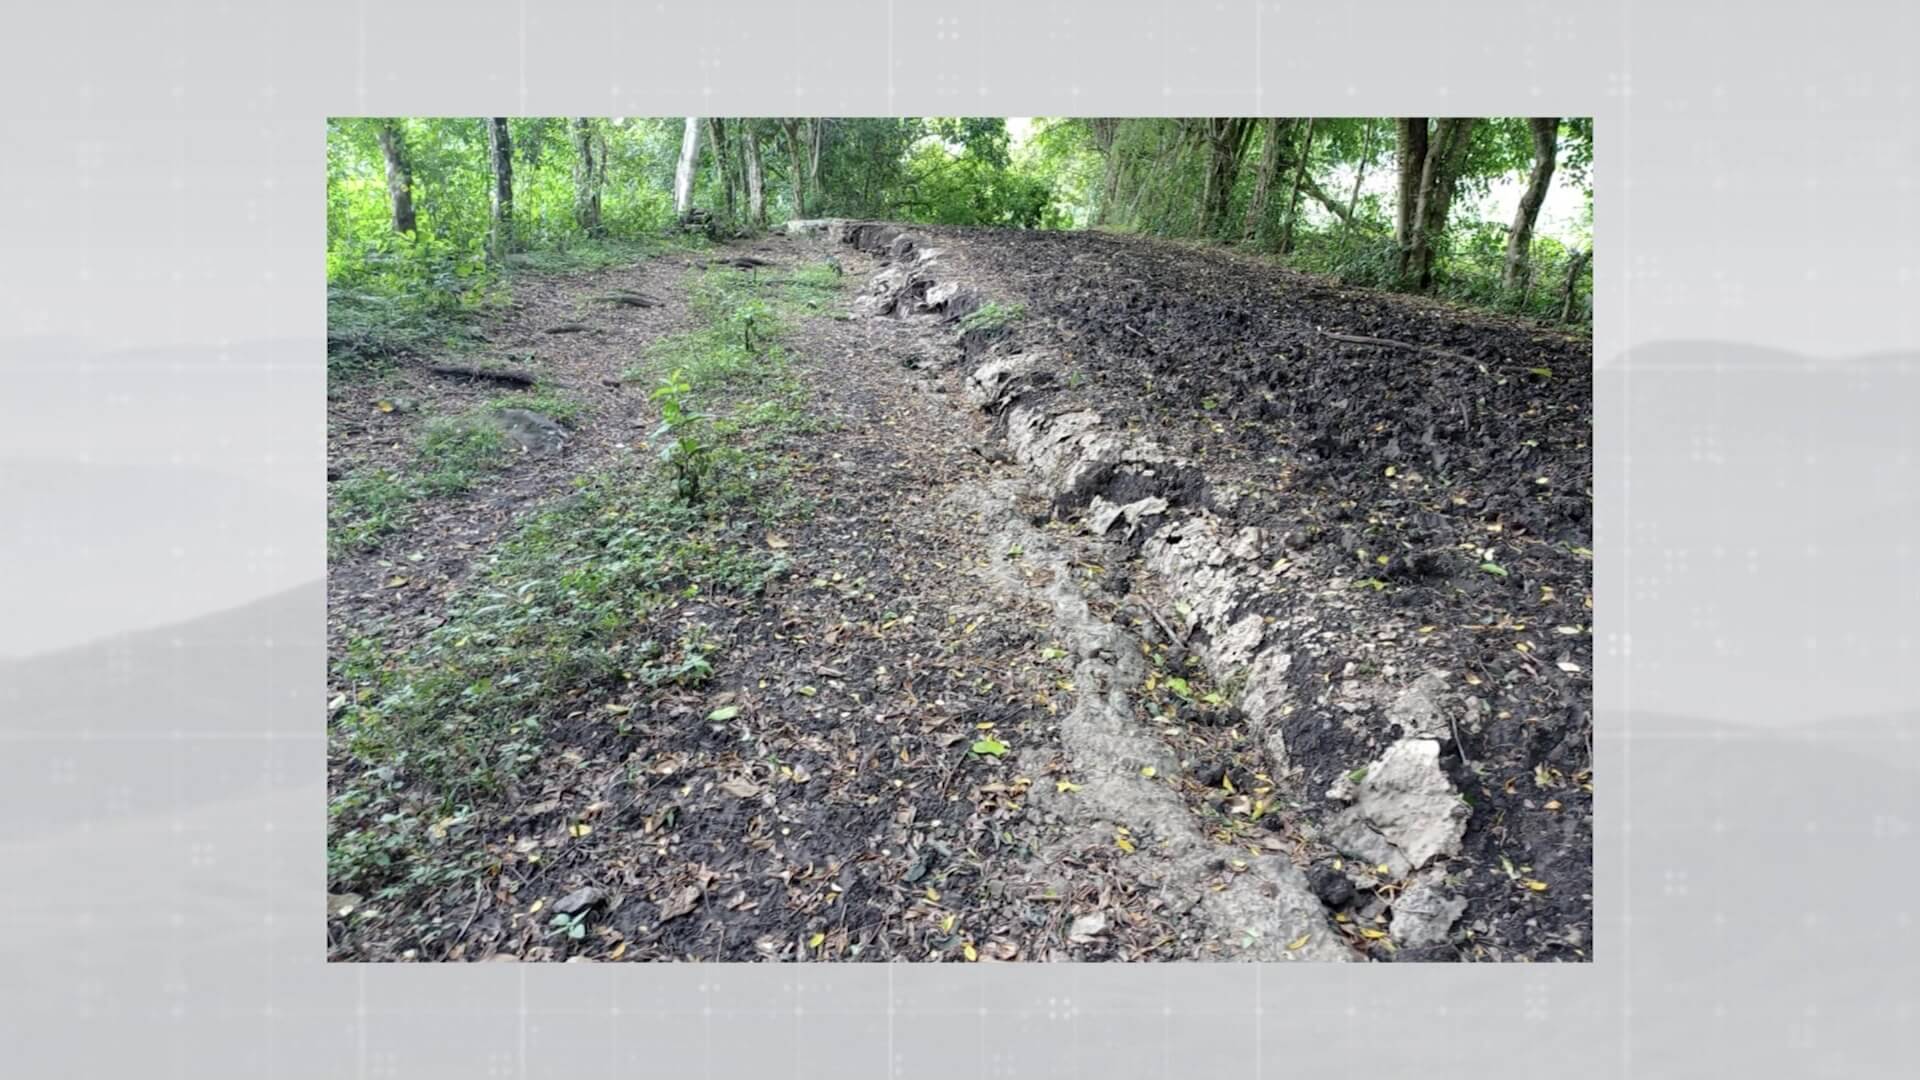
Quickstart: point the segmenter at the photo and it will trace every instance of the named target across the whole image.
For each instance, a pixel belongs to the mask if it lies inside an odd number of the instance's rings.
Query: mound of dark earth
[[[1235,722],[1259,732],[1266,750],[1253,775],[1270,778],[1322,901],[1365,921],[1393,920],[1375,953],[1380,959],[1586,959],[1592,951],[1592,368],[1590,343],[1553,329],[1422,300],[1342,287],[1232,254],[1104,234],[969,230],[843,223],[833,235],[883,262],[855,309],[871,316],[957,322],[950,358],[1009,450],[1053,501],[1055,514],[1136,551],[1136,590],[1174,643],[1194,651]],[[1197,761],[1197,786],[1233,788],[1231,767]]]

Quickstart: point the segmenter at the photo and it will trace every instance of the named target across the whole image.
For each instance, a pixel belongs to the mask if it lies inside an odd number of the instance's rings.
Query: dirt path
[[[1213,521],[1227,470],[1265,467],[1240,455],[1167,464],[1154,476],[1062,494],[1055,462],[1010,431],[1007,407],[979,382],[979,369],[1019,357],[1037,322],[956,319],[987,300],[968,240],[954,237],[944,263],[841,228],[719,252],[759,258],[742,294],[774,296],[785,280],[835,257],[845,272],[843,292],[794,308],[780,343],[805,416],[755,443],[779,478],[779,511],[727,533],[783,566],[762,592],[738,595],[693,589],[649,617],[653,638],[702,634],[711,677],[647,688],[632,681],[567,692],[524,772],[485,797],[431,811],[410,793],[393,797],[432,825],[385,887],[330,899],[331,955],[343,959],[1334,959],[1472,953],[1471,937],[1397,918],[1392,905],[1450,910],[1472,879],[1362,868],[1332,842],[1306,755],[1274,753],[1284,733],[1242,710],[1247,678],[1219,661],[1218,634],[1171,568],[1160,511],[1119,517],[1120,503],[1164,497],[1173,518],[1200,507]],[[350,641],[377,638],[387,656],[422,647],[502,539],[571,492],[575,477],[650,464],[645,386],[618,381],[652,345],[699,324],[688,276],[712,255],[682,254],[586,279],[537,281],[489,333],[494,353],[524,355],[576,404],[564,450],[520,457],[463,493],[433,501],[372,547],[337,555],[330,582],[335,708],[371,692],[349,662]],[[396,435],[420,419],[337,400],[332,456],[352,471],[407,468],[414,449]],[[501,407],[500,393],[408,378],[380,394],[430,397],[420,414]],[[337,725],[335,801],[368,770]],[[1029,397],[1058,373],[1063,392],[1102,382],[1014,363]],[[640,291],[663,302],[641,311],[594,304],[612,288]],[[1052,295],[1006,275],[1009,304]],[[727,392],[738,410],[761,389],[745,384]],[[1087,527],[1110,504],[1123,528]],[[1546,933],[1501,948],[1541,952]],[[551,336],[544,329],[577,322],[589,331]],[[414,788],[403,758],[394,790]]]

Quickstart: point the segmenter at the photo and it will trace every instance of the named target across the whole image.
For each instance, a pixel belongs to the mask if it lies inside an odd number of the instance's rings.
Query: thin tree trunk
[[[727,216],[731,220],[737,216],[736,183],[725,136],[725,127],[722,118],[708,118],[709,151],[712,158],[715,174],[721,179]]]
[[[745,163],[749,219],[754,228],[764,228],[766,224],[765,200],[763,180],[756,128],[752,120],[741,120],[741,142]]]
[[[1252,129],[1252,120],[1244,118],[1207,118],[1202,121],[1209,150],[1208,164],[1201,202],[1200,231],[1203,236],[1214,237],[1223,233],[1231,206],[1231,198],[1245,144]]]
[[[491,118],[488,122],[489,146],[493,177],[491,201],[492,244],[496,258],[503,257],[514,249],[512,166],[512,147],[506,118]]]
[[[1531,118],[1528,122],[1533,142],[1534,152],[1532,169],[1509,235],[1502,280],[1504,289],[1513,290],[1525,280],[1531,242],[1538,215],[1547,193],[1555,170],[1559,118]]]
[[[815,193],[817,203],[820,190],[819,173],[821,156],[828,120],[822,116],[808,120],[809,142],[808,188]]]
[[[1284,135],[1289,125],[1285,119],[1270,118],[1265,121],[1264,145],[1255,184],[1245,216],[1243,239],[1253,242],[1261,239],[1265,226],[1266,208],[1274,177],[1278,174],[1283,158]]]
[[[1373,146],[1372,148],[1373,127],[1371,118],[1363,121],[1363,149],[1362,158],[1357,168],[1354,184],[1350,194],[1343,222],[1340,250],[1343,257],[1347,251],[1354,216],[1357,210],[1357,202],[1367,170],[1372,162]]]
[[[590,118],[575,118],[572,122],[572,133],[576,157],[574,174],[575,186],[575,216],[579,227],[587,236],[599,236],[601,229],[600,211],[601,201],[599,185],[602,174],[596,163],[596,143]]]
[[[411,173],[402,132],[396,120],[384,120],[379,128],[379,140],[384,159],[393,230],[399,233],[413,233],[417,225],[411,191]]]
[[[1280,246],[1280,253],[1289,254],[1293,249],[1293,241],[1301,191],[1310,158],[1313,134],[1314,119],[1310,117],[1307,121],[1303,137],[1300,159],[1296,166],[1295,176],[1285,225]]]
[[[1562,322],[1571,321],[1574,301],[1580,273],[1592,256],[1592,250],[1575,253],[1570,261],[1563,289],[1563,304],[1560,318]]]
[[[676,170],[674,188],[674,203],[676,214],[684,220],[692,207],[692,194],[696,171],[700,132],[700,123],[698,117],[687,117],[684,122],[682,144]]]
[[[789,118],[781,121],[786,138],[789,157],[790,182],[793,200],[793,209],[791,218],[805,218],[806,160],[800,128],[801,120]]]
[[[1112,203],[1117,195],[1119,173],[1118,164],[1114,151],[1119,122],[1117,118],[1092,118],[1087,121],[1097,151],[1103,156],[1104,174],[1100,200],[1095,210],[1091,224],[1096,227],[1106,224]]]

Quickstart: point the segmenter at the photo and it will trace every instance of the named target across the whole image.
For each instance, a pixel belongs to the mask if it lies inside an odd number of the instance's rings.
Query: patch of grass
[[[504,409],[517,408],[533,412],[570,427],[576,424],[584,409],[582,403],[551,388],[541,387],[530,393],[502,396],[489,400],[484,407],[495,414]]]
[[[418,458],[423,468],[420,484],[424,494],[436,496],[463,493],[472,489],[481,477],[502,467],[507,441],[502,431],[482,417],[470,415],[461,417],[436,417],[428,422],[419,445]]]
[[[708,273],[696,288],[695,303],[708,325],[657,348],[648,376],[668,372],[665,397],[684,411],[698,401],[704,415],[720,390],[731,391],[726,415],[699,417],[703,461],[697,501],[685,498],[669,462],[624,467],[577,483],[575,495],[524,523],[449,607],[447,622],[414,647],[392,656],[371,639],[353,643],[337,674],[356,691],[332,718],[333,734],[349,755],[348,774],[330,805],[329,878],[331,887],[393,902],[474,871],[481,847],[466,825],[473,805],[502,790],[540,761],[552,724],[589,722],[610,697],[699,684],[711,676],[723,646],[685,605],[702,595],[755,596],[786,568],[783,560],[752,541],[756,528],[802,514],[785,465],[770,447],[781,433],[808,425],[804,388],[788,374],[777,336],[785,329],[781,311],[744,274]],[[481,452],[455,424],[436,443],[447,467],[470,465]],[[529,407],[525,399],[502,399],[491,405]]]
[[[416,497],[415,490],[394,473],[382,471],[347,476],[329,486],[329,547],[336,551],[361,550],[372,547],[383,537],[401,527],[411,504]]]
[[[1024,305],[1003,305],[996,301],[989,301],[960,319],[959,325],[962,332],[993,330],[1001,329],[1023,317],[1025,313]]]
[[[822,263],[796,268],[787,277],[787,294],[789,301],[810,307],[817,307],[820,301],[838,294],[846,283],[843,273],[836,271],[831,264]]]
[[[402,656],[383,656],[376,641],[356,642],[341,670],[359,691],[333,722],[358,770],[332,802],[328,876],[343,889],[377,895],[432,882],[414,877],[418,867],[446,862],[417,824],[447,818],[522,774],[541,757],[545,728],[566,715],[623,690],[699,684],[710,676],[719,647],[702,625],[662,635],[670,624],[652,617],[703,593],[757,595],[785,564],[749,544],[755,483],[716,485],[698,508],[685,505],[656,470],[623,469],[583,482],[572,499],[535,517],[503,544],[479,579],[450,607],[448,622]]]
[[[489,302],[482,286],[468,286],[464,291],[450,292],[426,286],[417,291],[401,291],[370,282],[352,286],[329,286],[327,297],[327,352],[329,382],[355,381],[386,373],[397,359],[470,344],[474,317]]]
[[[374,548],[386,536],[404,527],[412,517],[414,504],[423,498],[459,494],[473,489],[484,477],[505,467],[510,461],[506,435],[486,418],[491,409],[486,407],[461,417],[436,417],[428,420],[414,452],[414,467],[403,474],[385,470],[353,474],[329,485],[329,553],[335,555]]]
[[[591,239],[578,241],[565,246],[516,253],[508,256],[507,265],[510,272],[523,272],[535,274],[563,274],[578,273],[631,265],[665,253],[676,245],[664,238],[647,239]]]

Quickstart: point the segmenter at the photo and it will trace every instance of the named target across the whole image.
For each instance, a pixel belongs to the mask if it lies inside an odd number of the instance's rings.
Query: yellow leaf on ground
[[[973,962],[978,960],[978,953],[974,945],[970,943],[963,944],[963,954],[968,962]]]
[[[1294,940],[1287,943],[1286,947],[1288,951],[1297,951],[1303,948],[1310,940],[1311,934],[1303,934]]]
[[[1523,885],[1529,890],[1537,892],[1546,891],[1549,887],[1547,883],[1532,879],[1523,880]]]
[[[825,939],[824,933],[816,932],[809,940],[808,944],[810,948],[817,949],[821,947]]]
[[[575,823],[569,827],[569,833],[576,838],[582,838],[592,833],[592,826],[584,823]]]

